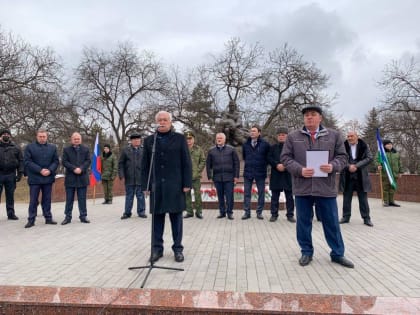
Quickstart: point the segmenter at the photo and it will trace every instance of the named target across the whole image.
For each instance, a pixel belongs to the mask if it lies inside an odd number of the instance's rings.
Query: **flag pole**
[[[95,205],[96,195],[96,182],[95,185],[93,187],[93,205]]]
[[[383,169],[379,170],[379,175],[380,191],[380,197],[383,202],[383,190],[382,175],[382,170]]]

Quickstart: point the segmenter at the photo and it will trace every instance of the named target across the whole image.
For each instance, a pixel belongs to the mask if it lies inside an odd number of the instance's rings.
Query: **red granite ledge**
[[[420,314],[420,298],[388,297],[297,294],[233,292],[199,291],[144,289],[95,288],[69,287],[1,286],[0,287],[0,314],[23,314],[27,313],[36,314],[53,314],[58,312],[62,314],[93,314],[101,310],[105,314],[129,314],[126,312],[137,310],[134,314],[155,314],[157,310],[162,314],[247,314],[388,314]]]

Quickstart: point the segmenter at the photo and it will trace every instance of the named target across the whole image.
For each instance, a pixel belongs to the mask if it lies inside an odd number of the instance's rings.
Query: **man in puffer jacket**
[[[24,170],[23,155],[21,149],[11,141],[11,132],[7,129],[0,130],[0,197],[4,186],[5,191],[7,215],[9,220],[18,220],[18,218],[15,214],[14,203],[14,192],[16,188],[16,182],[20,181],[23,175]]]

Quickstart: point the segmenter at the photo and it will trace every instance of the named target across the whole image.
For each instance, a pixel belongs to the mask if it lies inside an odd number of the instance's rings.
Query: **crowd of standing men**
[[[289,222],[297,222],[297,238],[301,251],[300,266],[306,266],[311,262],[314,252],[311,235],[314,213],[322,223],[326,240],[331,250],[331,261],[353,269],[353,263],[344,257],[344,244],[339,225],[350,221],[353,191],[357,192],[360,212],[365,225],[372,227],[367,194],[371,189],[367,167],[373,160],[369,147],[353,130],[348,133],[346,142],[342,140],[339,132],[322,126],[322,109],[317,106],[307,106],[302,111],[304,123],[303,128],[290,133],[285,126],[277,129],[277,143],[271,145],[262,138],[260,126],[251,126],[249,137],[242,147],[242,155],[244,163],[244,213],[241,220],[251,219],[251,192],[254,181],[258,192],[256,215],[257,219],[263,220],[267,166],[271,166],[269,185],[271,192],[270,223],[278,220],[280,192],[284,192],[286,199],[286,217]],[[156,115],[157,131],[143,142],[139,133],[130,134],[131,142],[122,152],[118,161],[108,144],[103,145],[102,157],[102,182],[104,190],[104,204],[112,204],[112,192],[113,182],[117,175],[124,181],[126,193],[125,207],[121,220],[131,218],[135,195],[137,199],[137,216],[147,218],[145,211],[145,194],[150,194],[150,207],[153,218],[151,263],[157,261],[163,254],[163,238],[165,215],[169,213],[172,230],[174,258],[178,262],[184,261],[182,240],[183,220],[195,216],[199,219],[203,219],[200,181],[202,172],[206,167],[207,178],[212,180],[217,192],[219,207],[218,219],[227,218],[233,221],[234,187],[240,176],[239,158],[235,148],[226,143],[226,134],[216,133],[215,144],[206,154],[195,142],[194,132],[188,131],[183,136],[173,130],[171,114],[161,110]],[[0,193],[5,188],[7,215],[9,220],[19,220],[14,211],[14,190],[24,174],[28,177],[30,198],[26,228],[34,227],[41,192],[41,207],[46,224],[58,224],[53,219],[51,211],[51,192],[59,162],[56,145],[48,143],[48,133],[43,128],[37,131],[35,141],[25,147],[24,154],[11,140],[10,130],[0,130]],[[74,198],[77,193],[80,222],[91,223],[87,216],[86,198],[91,161],[89,148],[83,145],[81,135],[76,132],[71,135],[70,145],[63,149],[62,164],[65,169],[65,186],[66,198],[63,225],[71,223]],[[383,169],[378,165],[382,173],[384,206],[398,206],[393,199],[395,190],[387,184]],[[385,140],[384,145],[397,177],[401,171],[399,157],[389,141]],[[325,151],[327,157],[317,169],[309,164],[308,151]],[[337,191],[334,175],[340,173],[340,189],[343,193],[343,217],[338,220]],[[295,201],[297,221],[294,215]],[[191,196],[194,192],[194,203]],[[184,209],[187,213],[182,217]]]

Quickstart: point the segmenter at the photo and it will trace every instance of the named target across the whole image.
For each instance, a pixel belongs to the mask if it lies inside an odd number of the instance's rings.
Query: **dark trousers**
[[[4,175],[0,175],[0,198],[4,186],[5,191],[6,205],[7,216],[9,217],[9,218],[15,214],[14,203],[14,194],[16,187],[16,177],[15,173],[11,173],[11,174]]]
[[[130,217],[132,215],[132,211],[134,200],[134,195],[136,196],[137,202],[137,213],[138,215],[146,213],[145,212],[145,201],[144,194],[142,190],[140,185],[126,185],[125,188],[126,192],[125,203],[125,207],[124,214]]]
[[[363,189],[359,183],[355,180],[347,180],[343,194],[343,218],[350,219],[351,215],[351,209],[353,193],[355,190],[357,193],[359,204],[359,208],[361,216],[364,220],[370,220],[370,210],[368,202],[367,193],[363,191]]]
[[[257,214],[261,214],[264,208],[265,198],[265,178],[261,178],[259,179],[255,179],[256,184],[258,192],[257,210],[256,208],[256,210]],[[244,178],[244,210],[246,215],[250,215],[251,205],[251,196],[252,184],[254,179]]]
[[[234,182],[233,181],[229,181],[225,182],[217,181],[218,182],[214,182],[214,184],[216,188],[218,198],[220,214],[225,215],[226,213],[229,214],[233,214],[234,199],[233,190],[234,186]]]
[[[29,213],[28,218],[28,222],[35,222],[37,214],[37,208],[39,203],[38,201],[39,197],[39,193],[42,192],[41,204],[43,215],[47,221],[52,220],[51,205],[52,182],[49,184],[45,184],[29,185],[30,194],[30,198],[28,212]]]
[[[79,218],[82,219],[86,218],[87,214],[86,199],[87,189],[86,185],[85,187],[65,187],[66,193],[65,216],[67,219],[71,220],[72,218],[72,213],[75,194],[77,191],[77,196],[79,212]]]
[[[169,213],[169,216],[171,224],[173,243],[172,250],[175,252],[182,252],[184,248],[182,244],[183,228],[183,221],[182,212],[178,213]],[[153,214],[153,252],[162,253],[164,248],[163,245],[163,237],[165,222],[166,213],[161,214]]]
[[[296,228],[297,236],[297,240],[300,246],[302,255],[312,256],[314,251],[311,234],[312,230],[313,206],[315,203],[319,211],[320,218],[323,226],[324,233],[327,243],[331,249],[330,256],[333,257],[343,257],[345,249],[341,233],[338,217],[338,209],[336,199],[335,197],[325,197],[303,196],[295,196],[297,220]]]
[[[279,202],[280,194],[283,190],[272,190],[271,201],[271,215],[275,217],[278,217],[279,207]],[[294,215],[294,201],[293,197],[292,190],[284,190],[284,191],[286,199],[286,211],[287,209],[286,216],[289,217],[293,217]]]

